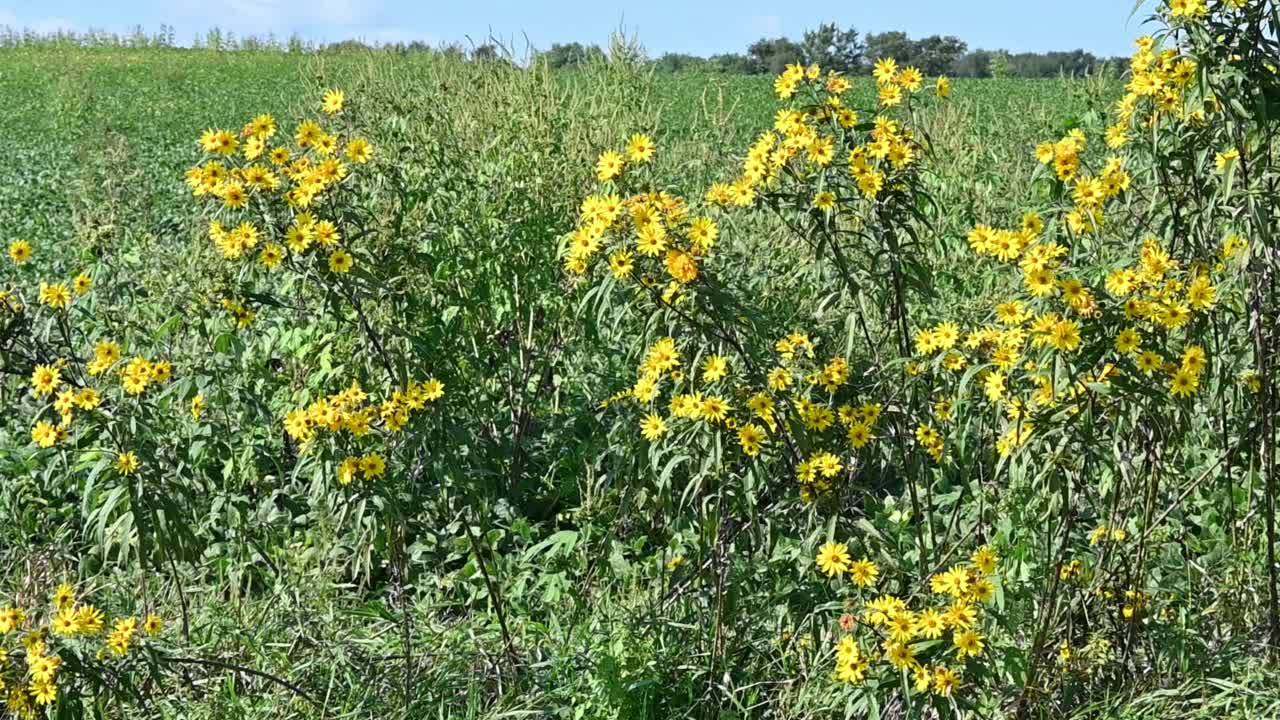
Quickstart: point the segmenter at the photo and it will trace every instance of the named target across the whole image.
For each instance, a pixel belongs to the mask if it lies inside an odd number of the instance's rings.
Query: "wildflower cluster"
[[[878,403],[861,400],[850,381],[851,369],[845,357],[833,356],[824,362],[815,362],[817,342],[805,333],[794,332],[776,342],[776,366],[753,373],[765,381],[760,385],[753,384],[735,356],[706,351],[686,373],[685,360],[688,354],[673,337],[661,338],[646,350],[633,386],[606,399],[605,406],[629,400],[641,406],[640,433],[649,442],[658,442],[673,431],[702,428],[729,432],[747,460],[759,458],[772,447],[778,447],[777,456],[793,445],[812,449],[795,467],[802,498],[810,502],[833,491],[836,480],[857,464],[857,453],[873,443],[883,407]],[[664,402],[663,391],[669,386],[669,396]]]
[[[599,255],[607,254],[608,272],[619,282],[638,281],[640,288],[653,289],[666,278],[668,284],[662,298],[669,303],[687,286],[698,280],[701,270],[700,262],[715,245],[719,230],[715,221],[705,216],[691,217],[684,198],[665,192],[642,190],[631,192],[624,198],[615,191],[623,187],[639,188],[640,178],[631,178],[642,166],[651,162],[657,149],[647,135],[635,135],[628,144],[629,171],[621,153],[607,151],[599,159],[597,175],[605,185],[602,193],[587,197],[581,205],[578,226],[569,239],[564,261],[566,271],[579,275],[587,272]]]
[[[38,303],[51,309],[64,311],[69,309],[75,299],[88,293],[93,288],[93,279],[87,271],[81,271],[68,281],[40,281],[35,296]],[[8,248],[8,256],[15,267],[26,265],[34,259],[34,249],[30,241],[22,239],[10,241]],[[15,315],[21,315],[24,310],[24,302],[22,294],[16,290],[0,290],[0,301],[4,301],[6,310]]]
[[[1155,38],[1144,36],[1136,40],[1136,51],[1130,59],[1130,79],[1126,87],[1126,94],[1115,104],[1116,123],[1107,129],[1107,144],[1115,149],[1127,145],[1131,135],[1139,131],[1148,132],[1154,127],[1189,123],[1202,126],[1217,106],[1217,101],[1211,97],[1199,99],[1191,92],[1199,70],[1197,62],[1192,58],[1181,55],[1176,48],[1157,49]]]
[[[1018,268],[1022,290],[995,301],[990,322],[963,331],[955,322],[944,322],[915,333],[916,372],[936,370],[941,395],[935,421],[948,424],[951,406],[966,368],[978,367],[977,383],[971,386],[978,399],[1001,409],[1006,423],[996,447],[1005,456],[1027,443],[1038,429],[1065,422],[1097,398],[1093,391],[1121,380],[1128,388],[1148,385],[1150,376],[1158,375],[1174,400],[1194,395],[1211,360],[1202,341],[1210,314],[1219,306],[1223,286],[1239,289],[1237,266],[1215,261],[1179,262],[1154,235],[1142,240],[1131,261],[1101,267],[1073,262],[1073,236],[1085,226],[1101,229],[1103,202],[1128,188],[1129,180],[1119,158],[1110,158],[1099,179],[1086,179],[1072,166],[1066,177],[1074,178],[1076,206],[1063,215],[1066,238],[1049,231],[1038,213],[1027,213],[1018,228],[998,229],[979,224],[968,235],[969,246],[975,253]],[[1042,147],[1042,160],[1058,164],[1062,176],[1062,159],[1085,144],[1082,133]],[[922,424],[918,440],[937,457],[940,452],[939,433]],[[1234,234],[1223,241],[1222,258],[1232,257],[1245,246]]]
[[[639,132],[595,157],[593,186],[566,216],[520,218],[520,237],[559,238],[525,255],[434,244],[437,235],[468,238],[471,206],[446,215],[450,187],[428,188],[399,162],[377,163],[365,134],[378,108],[325,92],[317,115],[286,132],[267,114],[235,130],[206,130],[185,182],[202,213],[198,256],[217,256],[209,276],[166,292],[161,329],[95,318],[156,288],[153,272],[130,294],[109,286],[117,275],[24,239],[10,240],[0,300],[1,396],[13,399],[22,449],[3,465],[26,495],[82,501],[84,541],[105,546],[96,555],[180,574],[216,535],[219,552],[273,556],[241,531],[223,533],[207,519],[296,512],[274,540],[316,540],[300,522],[330,511],[359,528],[349,546],[353,577],[386,584],[404,620],[405,693],[412,687],[415,593],[434,547],[465,598],[485,597],[509,655],[517,655],[505,612],[528,610],[527,588],[540,589],[551,609],[574,565],[604,539],[626,581],[667,580],[663,605],[692,616],[714,607],[715,633],[694,633],[710,677],[756,657],[722,641],[770,614],[802,632],[773,671],[810,679],[813,654],[832,675],[806,699],[923,718],[1072,709],[1064,684],[1177,667],[1256,628],[1261,602],[1239,614],[1240,633],[1216,610],[1189,607],[1212,591],[1230,606],[1234,586],[1218,580],[1223,564],[1250,556],[1273,489],[1274,290],[1267,288],[1275,211],[1273,125],[1239,120],[1270,105],[1214,83],[1246,81],[1264,61],[1236,50],[1260,9],[1237,0],[1165,0],[1158,12],[1171,32],[1139,39],[1113,118],[1091,113],[1017,151],[1031,175],[1027,196],[954,203],[981,197],[935,176],[935,127],[916,110],[952,93],[950,82],[880,58],[870,81],[796,63],[772,81],[778,104],[772,121],[709,187],[669,186],[653,135]],[[0,607],[0,690],[17,718],[71,708],[94,665],[128,685],[126,667],[166,660],[145,648],[164,625],[157,616],[112,618],[61,586],[48,608]],[[584,468],[604,485],[652,484],[605,498],[634,540],[618,544],[591,513],[532,513],[528,507]],[[550,295],[560,268],[620,347],[562,355],[575,304]],[[560,412],[564,392],[608,372],[603,415],[617,417],[603,438],[597,420]],[[824,586],[776,600],[791,581],[750,583],[753,571],[807,572],[811,556]],[[438,424],[446,384],[423,369],[436,368],[472,414],[464,423]],[[555,582],[526,582],[524,565],[555,562]],[[415,157],[398,131],[383,144],[397,159]],[[461,527],[467,548],[420,534]],[[510,294],[493,290],[506,268],[520,272]],[[429,353],[457,345],[474,353],[440,361]],[[859,543],[795,539],[845,536],[856,526]],[[944,264],[972,265],[958,280]]]
[[[652,443],[666,436],[671,429],[667,421],[687,421],[693,424],[738,431],[744,453],[752,457],[759,455],[767,440],[761,421],[776,430],[772,399],[758,394],[744,407],[735,407],[731,399],[744,392],[738,372],[729,356],[715,353],[707,353],[700,364],[685,372],[685,353],[674,338],[664,337],[648,348],[638,369],[638,378],[630,388],[607,399],[605,405],[631,399],[649,411],[641,420],[640,433]],[[668,406],[669,418],[664,418],[658,411],[658,403],[665,384],[671,387]]]
[[[845,543],[828,542],[819,549],[816,559],[817,569],[830,579],[847,579],[845,605],[852,609],[862,603],[861,615],[849,611],[840,618],[841,635],[835,646],[835,680],[854,685],[864,685],[870,673],[908,678],[914,692],[949,699],[961,684],[965,672],[973,660],[982,657],[987,644],[989,621],[984,622],[982,606],[993,601],[996,588],[998,557],[994,549],[985,545],[974,552],[969,562],[958,564],[929,578],[929,591],[944,601],[940,604],[926,602],[913,611],[911,601],[887,593],[873,598],[862,595],[877,586],[880,570],[876,563],[866,558],[853,562]],[[848,596],[848,586],[856,590]]]
[[[915,132],[890,116],[881,114],[868,123],[844,99],[853,82],[835,72],[822,73],[818,66],[790,65],[774,84],[779,98],[791,103],[777,112],[773,128],[760,136],[747,152],[740,178],[730,183],[716,183],[706,192],[706,199],[715,205],[748,207],[754,205],[760,193],[773,196],[770,201],[799,210],[834,216],[872,204],[886,192],[902,195],[924,149]],[[922,89],[922,76],[916,68],[899,69],[891,58],[876,67],[882,109],[889,109],[901,104],[905,92],[908,96]],[[947,88],[945,79],[939,79],[939,89]]]
[[[284,429],[292,439],[301,443],[310,443],[322,433],[330,434],[335,447],[351,451],[361,439],[376,431],[384,435],[401,433],[410,422],[414,414],[421,412],[444,395],[444,384],[433,378],[423,382],[412,382],[404,389],[396,391],[382,403],[370,404],[367,395],[356,382],[339,393],[317,400],[306,407],[290,411],[284,419]],[[337,473],[340,484],[348,485],[358,476],[370,481],[381,477],[386,473],[386,459],[380,453],[369,453],[359,456],[348,455],[340,464]]]
[[[1089,143],[1085,132],[1077,128],[1055,143],[1045,143],[1036,147],[1035,156],[1042,164],[1053,167],[1057,179],[1070,186],[1075,208],[1063,215],[1063,220],[1072,235],[1082,235],[1100,231],[1105,223],[1105,205],[1123,195],[1131,186],[1132,179],[1121,157],[1109,156],[1096,174],[1090,174],[1081,159]],[[975,252],[994,256],[1005,261],[1015,258],[1041,231],[1037,216],[1027,215],[1020,232],[1006,233],[979,226],[970,237],[970,243]]]
[[[804,501],[890,485],[909,509],[894,513],[916,536],[907,554],[925,565],[937,559],[939,534],[956,521],[934,522],[944,501],[985,530],[983,503],[1058,496],[1073,500],[1036,511],[1108,518],[1134,488],[1117,488],[1114,477],[1165,473],[1163,446],[1191,431],[1209,400],[1227,404],[1220,377],[1237,377],[1252,393],[1266,386],[1261,372],[1239,366],[1238,331],[1250,248],[1240,216],[1225,211],[1213,231],[1190,230],[1178,213],[1162,226],[1137,209],[1166,181],[1155,169],[1173,161],[1140,153],[1132,139],[1168,133],[1170,143],[1203,142],[1221,104],[1197,88],[1198,61],[1143,37],[1114,123],[1075,127],[1034,148],[1036,204],[1000,221],[969,225],[967,249],[1009,281],[974,304],[940,312],[938,303],[915,304],[909,279],[930,276],[929,251],[919,237],[935,229],[923,213],[930,148],[911,107],[925,84],[920,73],[886,58],[875,65],[876,108],[860,112],[847,103],[853,80],[811,66],[791,65],[773,82],[780,106],[772,126],[753,142],[731,180],[714,183],[701,197],[707,209],[647,186],[610,187],[586,200],[563,257],[568,272],[584,276],[602,256],[617,283],[635,280],[635,297],[656,309],[649,322],[663,337],[640,344],[637,372],[605,405],[638,405],[638,434],[653,446],[695,446],[701,433],[738,441],[739,461],[718,466],[721,472],[749,474],[753,463],[775,463],[796,478]],[[931,577],[929,588],[950,603],[935,607],[891,595],[860,600],[865,617],[848,616],[837,649],[837,678],[862,684],[883,659],[889,675],[904,673],[917,691],[949,698],[1002,621],[981,611],[1000,589],[994,550],[984,546],[969,561]],[[1032,645],[1031,676],[1059,640],[1072,659],[1080,642],[1096,669],[1114,645],[1131,645],[1134,628],[1169,614],[1147,565],[1121,562],[1129,531],[1113,518],[1093,543],[1100,552],[1091,560],[1065,552],[1034,568],[1048,603],[1056,587],[1084,593],[1053,637],[1037,637]],[[805,333],[757,319],[749,299],[733,297],[733,269],[719,264],[721,249],[690,234],[691,216],[703,217],[719,231],[743,210],[765,210],[815,252],[804,281],[838,276],[842,286],[824,298],[846,322],[844,337],[822,318]],[[843,544],[827,543],[817,555],[820,571],[861,590],[876,586],[882,570],[871,558],[854,561]],[[640,160],[610,150],[595,168],[601,183],[640,182]],[[1202,22],[1208,6],[1190,1],[1169,6],[1176,24]],[[1219,145],[1213,167],[1228,177],[1247,152]],[[1110,466],[1114,456],[1140,457],[1129,469],[1108,468],[1099,489],[1097,461]],[[1182,503],[1152,480],[1151,497]],[[1188,198],[1219,185],[1218,180],[1185,189]],[[844,352],[823,354],[820,332]],[[948,632],[956,664],[940,658]],[[934,94],[948,96],[950,84],[939,78]],[[1159,422],[1162,430],[1153,438],[1142,424]],[[1221,194],[1203,206],[1219,213]],[[744,280],[742,296],[759,286]],[[1101,436],[1114,444],[1097,452]]]
[[[81,332],[79,325],[88,318],[88,309],[73,307],[73,299],[93,293],[94,285],[89,272],[82,272],[68,283],[40,281],[34,308],[25,301],[23,284],[0,293],[0,312],[4,312],[7,328],[6,361],[16,363],[8,369],[15,375],[27,378],[27,396],[34,401],[29,416],[31,444],[40,452],[62,445],[75,445],[84,439],[94,442],[108,441],[111,445],[96,451],[110,460],[110,466],[122,477],[134,474],[142,464],[136,449],[139,419],[146,424],[164,414],[164,394],[152,391],[171,384],[175,370],[169,359],[147,358],[135,344],[136,355],[126,360],[121,341],[103,337],[86,348],[84,337],[93,337],[97,332]],[[56,267],[58,258],[36,253],[33,244],[25,239],[11,242],[8,255],[15,265],[22,266],[21,273],[41,271],[46,262]],[[132,422],[120,425],[128,417]]]
[[[237,328],[243,329],[252,325],[256,318],[256,312],[243,301],[231,297],[226,297],[221,300],[222,305],[234,321]]]
[[[237,133],[227,130],[206,130],[197,143],[207,158],[186,172],[186,181],[194,197],[208,199],[214,209],[208,228],[209,237],[222,257],[229,260],[254,259],[260,267],[272,272],[286,265],[302,273],[309,269],[308,254],[318,249],[325,257],[315,265],[336,275],[347,274],[355,265],[355,251],[330,215],[338,209],[337,193],[350,176],[352,165],[364,165],[373,159],[373,148],[369,140],[326,127],[316,120],[306,120],[297,125],[291,138],[279,139],[276,119],[267,113],[253,118]],[[254,315],[241,298],[229,297],[222,301],[241,328],[253,323]],[[321,111],[330,116],[342,115],[346,96],[336,90],[325,93]]]
[[[168,383],[173,375],[172,363],[164,360],[150,361],[140,355],[122,364],[122,347],[114,341],[104,340],[95,343],[92,359],[81,363],[73,359],[59,358],[49,365],[35,365],[30,378],[30,391],[33,398],[47,401],[38,412],[31,430],[31,441],[44,450],[70,440],[78,412],[89,421],[85,434],[95,434],[102,424],[108,422],[114,409],[127,402],[138,403],[149,388]],[[133,452],[121,449],[113,466],[119,474],[127,476],[136,471],[140,463]],[[57,422],[43,418],[48,410],[53,410]]]
[[[4,707],[13,718],[36,718],[43,708],[59,701],[60,692],[76,682],[69,676],[93,672],[85,663],[91,658],[99,662],[112,658],[122,658],[138,645],[142,635],[149,638],[158,636],[164,630],[160,616],[149,614],[140,623],[136,617],[121,617],[109,624],[102,609],[78,599],[72,586],[64,584],[57,587],[46,607],[0,607],[0,690],[4,695]],[[67,658],[73,658],[73,672],[66,672]]]
[[[638,278],[643,287],[653,287],[665,274],[671,283],[667,298],[673,297],[683,285],[689,285],[698,279],[700,271],[699,259],[710,251],[718,235],[718,227],[714,221],[706,217],[690,218],[683,198],[663,192],[648,192],[630,195],[625,201],[615,194],[590,196],[582,204],[579,227],[571,237],[565,262],[568,272],[583,274],[607,245],[613,248],[608,254],[608,270],[617,281]]]
[[[396,375],[391,358],[401,349],[389,335],[401,335],[399,330],[378,331],[365,303],[377,304],[378,282],[379,261],[370,262],[359,279],[346,277],[357,269],[357,257],[373,257],[373,248],[358,248],[352,241],[369,233],[351,225],[350,193],[356,167],[372,161],[373,145],[357,133],[345,93],[337,89],[325,92],[319,107],[324,118],[302,120],[289,138],[278,139],[277,121],[270,115],[257,115],[238,132],[206,131],[199,144],[207,157],[186,174],[194,197],[206,199],[210,238],[221,256],[250,268],[222,286],[221,306],[240,330],[254,325],[259,315],[248,299],[263,292],[252,281],[262,273],[284,272],[323,294],[338,318],[348,317],[362,332],[363,346],[370,351],[369,373],[387,373],[386,382],[397,389],[381,403],[371,403],[358,378],[346,389],[286,413],[283,428],[290,439],[310,449],[319,440],[336,455],[336,478],[341,485],[384,477],[391,459],[385,450],[360,447],[370,435],[387,440],[406,431],[416,417],[445,394],[441,380],[409,381]],[[395,308],[387,319],[393,326],[401,308]],[[320,298],[308,296],[303,302],[320,302]]]
[[[606,400],[605,405],[632,399],[641,406],[640,435],[656,443],[684,425],[730,431],[746,458],[785,457],[793,465],[803,498],[810,501],[832,492],[837,479],[857,466],[857,453],[870,452],[884,404],[850,379],[868,369],[840,354],[820,361],[815,356],[816,341],[797,331],[777,341],[770,365],[756,361],[765,350],[733,342],[731,332],[708,333],[698,316],[721,328],[734,324],[727,308],[699,306],[688,294],[705,278],[719,232],[713,209],[766,207],[830,227],[861,225],[860,214],[882,212],[895,201],[910,202],[911,187],[924,146],[910,126],[881,113],[865,124],[845,99],[854,81],[834,72],[823,73],[819,67],[792,65],[775,81],[775,91],[788,105],[778,111],[773,127],[761,135],[746,152],[738,179],[713,184],[703,196],[713,210],[697,215],[682,196],[638,187],[624,196],[613,192],[619,183],[629,187],[644,179],[635,169],[652,161],[655,145],[645,136],[633,136],[626,157],[614,150],[602,154],[597,164],[597,179],[608,186],[582,203],[578,226],[568,240],[563,259],[568,273],[586,274],[597,257],[608,257],[609,272],[617,282],[636,281],[638,296],[675,311],[703,341],[662,338],[646,350],[632,386]],[[877,74],[881,88],[891,87],[903,98],[920,91],[923,81],[918,69],[885,66]],[[946,95],[949,84],[940,79],[939,94]],[[885,111],[901,103],[886,102]]]

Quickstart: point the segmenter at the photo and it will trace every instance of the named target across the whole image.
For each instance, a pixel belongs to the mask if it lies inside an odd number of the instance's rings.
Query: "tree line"
[[[841,28],[833,23],[825,23],[805,32],[799,42],[786,37],[763,38],[751,44],[744,53],[726,53],[705,57],[689,54],[668,52],[651,61],[657,69],[670,72],[697,71],[733,74],[778,74],[790,63],[814,64],[849,74],[866,74],[880,59],[891,58],[902,64],[918,67],[925,75],[948,75],[958,77],[1015,77],[1038,78],[1093,73],[1104,65],[1123,66],[1126,58],[1103,58],[1081,49],[1066,51],[1012,53],[1002,50],[969,49],[967,43],[955,36],[932,35],[914,39],[901,30],[861,35],[855,27]],[[605,51],[597,46],[573,42],[553,45],[541,55],[551,67],[574,67],[605,56]]]
[[[92,28],[84,31],[61,29],[45,32],[0,24],[0,48],[63,46],[89,48],[175,48],[184,47],[178,39],[175,27],[162,23],[157,32],[149,32],[139,25],[126,32],[121,33]],[[337,48],[340,44],[317,44],[306,40],[296,33],[282,39],[273,34],[259,35],[250,34],[238,35],[231,31],[215,27],[205,32],[194,35],[185,47],[223,51],[312,52],[332,47]]]
[[[1066,51],[1011,53],[1003,50],[969,49],[967,43],[954,36],[932,35],[915,39],[900,31],[862,34],[855,28],[826,23],[805,32],[799,41],[785,37],[763,38],[749,45],[744,53],[723,53],[706,57],[672,51],[648,60],[658,71],[763,75],[778,74],[790,63],[814,64],[849,74],[866,74],[879,59],[892,58],[900,64],[918,67],[926,75],[949,75],[955,77],[1053,77],[1060,74],[1081,75],[1098,71],[1105,64],[1120,68],[1125,63],[1123,58],[1102,58],[1081,49]],[[476,61],[513,61],[510,51],[491,41],[467,48],[459,44],[434,45],[420,41],[382,44],[353,39],[330,43],[314,43],[295,34],[283,39],[274,35],[237,34],[216,27],[192,37],[187,47],[220,51],[334,52],[365,51],[443,54]],[[140,25],[124,34],[100,30],[39,32],[6,26],[0,27],[0,47],[55,45],[86,47],[180,48],[174,27],[162,24],[156,33],[147,33]],[[636,45],[616,42],[608,51],[595,44],[553,43],[549,49],[532,53],[551,68],[571,68],[606,60],[621,49],[632,53]]]

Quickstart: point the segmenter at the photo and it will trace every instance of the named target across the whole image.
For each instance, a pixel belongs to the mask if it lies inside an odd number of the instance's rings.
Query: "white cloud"
[[[771,15],[759,15],[747,17],[747,24],[752,33],[765,37],[776,37],[782,35],[783,22],[781,16]]]
[[[276,19],[280,12],[277,0],[222,0],[221,4],[230,15],[230,19],[235,21],[270,22]]]
[[[186,32],[193,29],[199,32],[215,26],[241,34],[265,35],[271,32],[281,37],[297,30],[311,40],[332,42],[347,39],[358,39],[377,44],[420,42],[435,46],[445,42],[441,35],[412,28],[387,24],[378,15],[384,0],[174,0],[179,17],[169,18],[166,22],[175,22]],[[0,5],[0,25],[46,33],[61,30],[84,31],[86,27],[63,17],[20,14]],[[107,28],[123,32],[126,26]],[[126,25],[132,27],[132,18]]]
[[[28,24],[34,30],[39,33],[49,33],[59,30],[78,31],[79,27],[76,23],[66,18],[55,16],[36,18],[35,20]]]
[[[19,16],[14,12],[7,9],[0,9],[0,26],[7,26],[17,29],[29,29],[42,34],[50,33],[60,30],[78,30],[79,26],[71,20],[57,16],[47,16],[33,17]]]
[[[212,2],[186,2],[187,9],[225,18],[228,24],[279,27],[285,25],[312,24],[326,26],[343,27],[362,23],[375,11],[380,3],[368,0],[212,0]]]
[[[317,0],[309,4],[309,8],[319,21],[325,24],[336,25],[349,25],[358,23],[367,18],[375,3],[359,0]]]

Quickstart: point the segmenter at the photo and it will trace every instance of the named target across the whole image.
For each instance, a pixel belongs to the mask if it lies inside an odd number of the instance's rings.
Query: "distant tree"
[[[471,52],[471,59],[476,62],[494,62],[499,60],[500,56],[497,46],[491,43],[486,43],[474,48]]]
[[[933,35],[914,42],[915,48],[911,62],[926,75],[934,76],[954,73],[953,69],[956,63],[967,51],[967,44],[954,36],[943,36]]]
[[[539,54],[547,63],[549,67],[555,69],[577,67],[585,64],[594,59],[603,59],[604,53],[597,45],[585,46],[577,42],[564,44],[554,43],[549,50]]]
[[[301,36],[297,32],[293,32],[290,36],[287,42],[287,48],[289,53],[302,53],[306,51],[307,45]]]
[[[269,34],[265,37],[254,35],[247,35],[241,38],[238,49],[260,52],[277,51],[281,48],[275,40],[273,35]]]
[[[714,71],[726,74],[758,74],[763,72],[756,59],[748,55],[727,53],[711,56],[707,62],[709,67]]]
[[[710,61],[701,57],[689,54],[668,52],[659,57],[654,63],[655,69],[665,72],[677,72],[702,69],[708,66]]]
[[[461,62],[465,60],[467,56],[467,52],[462,45],[456,43],[452,43],[436,50],[440,55],[448,59]]]
[[[901,64],[915,64],[916,44],[909,38],[905,32],[897,31],[887,31],[889,32],[868,34],[865,39],[865,53],[868,60],[873,63],[886,58],[891,58]]]
[[[801,63],[805,60],[804,49],[801,45],[785,37],[770,39],[764,38],[752,44],[748,49],[748,54],[754,61],[758,72],[776,75],[784,71],[787,65]]]
[[[959,77],[986,78],[991,77],[991,68],[992,52],[980,49],[964,55],[954,63],[952,73]]]
[[[346,53],[369,52],[373,48],[361,40],[351,39],[327,44],[323,46],[323,51],[329,53]]]
[[[954,74],[964,77],[998,77],[1051,78],[1063,74],[1075,76],[1101,72],[1106,68],[1108,72],[1119,73],[1127,61],[1123,58],[1099,58],[1088,52],[1081,50],[1010,54],[1006,51],[989,51],[979,49],[965,55],[954,63]]]
[[[858,32],[853,26],[843,31],[833,23],[823,23],[815,29],[806,31],[801,44],[804,60],[808,64],[816,63],[823,68],[846,73],[855,73],[861,69],[865,49],[860,41]]]
[[[1055,77],[1061,74],[1073,76],[1084,75],[1091,72],[1101,64],[1097,57],[1081,49],[1070,51],[1064,51],[1041,53],[1021,53],[1010,57],[1011,71],[1013,76],[1035,78]]]
[[[1008,78],[1012,76],[1012,67],[1009,54],[1004,51],[998,51],[992,57],[990,63],[990,76],[999,79]]]

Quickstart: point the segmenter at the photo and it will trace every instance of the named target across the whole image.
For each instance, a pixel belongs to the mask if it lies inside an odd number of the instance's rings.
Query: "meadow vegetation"
[[[1276,281],[1280,7],[1269,0],[1171,0],[1139,40],[1123,73],[1051,80],[946,80],[884,59],[867,78],[793,63],[775,78],[656,72],[622,38],[609,54],[571,71],[441,55],[226,53],[168,48],[15,47],[0,54],[6,151],[0,164],[0,668],[0,712],[17,717],[647,718],[1280,717],[1275,542]]]

